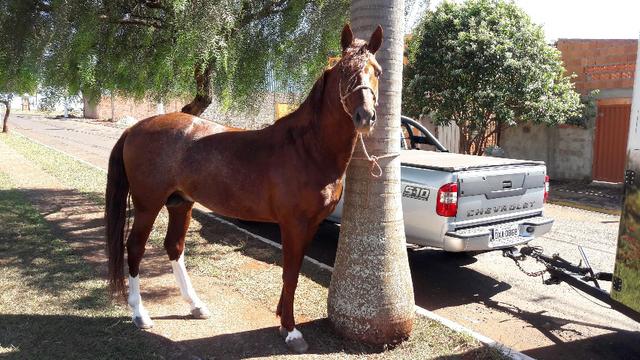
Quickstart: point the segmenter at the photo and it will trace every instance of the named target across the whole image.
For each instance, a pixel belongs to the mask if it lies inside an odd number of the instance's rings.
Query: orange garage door
[[[596,120],[594,148],[593,171],[593,180],[621,183],[623,183],[627,141],[628,136],[631,105],[626,104],[624,105],[602,105],[598,106],[598,114]]]

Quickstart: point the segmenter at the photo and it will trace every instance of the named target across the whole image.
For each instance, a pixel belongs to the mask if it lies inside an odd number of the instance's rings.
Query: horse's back
[[[174,134],[178,132],[186,138],[197,138],[217,133],[231,131],[241,131],[241,129],[229,127],[199,118],[195,116],[185,113],[176,112],[166,114],[153,116],[142,120],[132,126],[129,130],[130,134],[137,133],[148,135],[154,133],[162,135]]]
[[[199,139],[217,133],[240,130],[215,123],[184,113],[169,113],[148,118],[140,121],[127,130],[123,153],[126,170],[133,196],[147,196],[157,201],[164,199],[178,187],[178,181],[183,160],[192,144]]]

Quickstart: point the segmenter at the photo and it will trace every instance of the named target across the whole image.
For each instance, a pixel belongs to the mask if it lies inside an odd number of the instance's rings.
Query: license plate
[[[492,236],[489,242],[489,246],[497,246],[508,245],[517,242],[519,239],[519,224],[509,224],[507,225],[502,225],[494,227],[492,231]]]

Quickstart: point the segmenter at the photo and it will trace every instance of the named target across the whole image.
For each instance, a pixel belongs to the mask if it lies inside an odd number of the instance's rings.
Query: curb
[[[487,346],[495,349],[512,360],[535,360],[535,359],[522,353],[510,348],[505,345],[472,330],[460,324],[439,315],[433,312],[416,305],[415,308],[418,315],[435,321],[449,328],[454,331],[467,335]],[[258,235],[240,227],[205,210],[198,206],[193,209],[204,215],[231,227],[253,238],[278,249],[283,249],[280,244]],[[107,174],[107,171],[97,166],[59,149],[54,148],[39,141],[30,138],[16,131],[11,132],[37,144],[65,155],[83,164]],[[333,267],[327,265],[305,255],[303,259],[329,272],[333,272]]]
[[[11,130],[11,134],[17,134],[18,136],[23,138],[49,149],[63,154],[70,157],[72,159],[92,168],[100,171],[106,174],[107,172],[106,170],[93,164],[89,162],[79,158],[64,151],[43,143],[39,141],[26,136],[15,130]]]
[[[568,200],[554,199],[549,199],[546,203],[560,206],[564,206],[589,211],[600,213],[608,215],[619,216],[621,215],[621,210],[615,209],[605,208],[601,208],[572,201]]]

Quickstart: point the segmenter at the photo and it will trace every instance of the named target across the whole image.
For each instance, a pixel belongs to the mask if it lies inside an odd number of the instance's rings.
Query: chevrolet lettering
[[[467,210],[467,216],[470,217],[482,215],[488,215],[495,214],[503,212],[508,212],[518,210],[522,210],[530,208],[534,208],[535,201],[506,205],[503,205],[485,208],[479,209]]]

